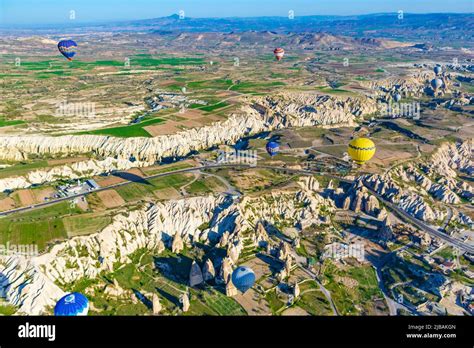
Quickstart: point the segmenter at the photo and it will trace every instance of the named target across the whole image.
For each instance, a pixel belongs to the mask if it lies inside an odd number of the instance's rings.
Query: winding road
[[[176,170],[152,175],[143,178],[143,180],[148,180],[171,175],[210,169],[233,168],[253,168],[266,169],[304,175],[320,175],[350,184],[354,184],[354,181],[323,172],[265,165],[233,164],[213,164]],[[437,230],[427,225],[423,222],[412,216],[391,202],[388,201],[382,196],[370,188],[366,186],[367,190],[385,204],[385,206],[394,212],[402,219],[412,224],[434,237],[441,239],[445,242],[456,247],[465,252],[474,254],[474,246],[468,244],[458,239]],[[74,199],[88,195],[92,193],[112,189],[133,183],[134,181],[129,180],[123,182],[82,193],[56,199],[41,203],[28,206],[0,212],[0,217],[53,205],[60,202]]]

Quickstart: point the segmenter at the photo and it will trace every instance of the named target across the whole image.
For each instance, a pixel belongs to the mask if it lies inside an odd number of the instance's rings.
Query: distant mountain
[[[207,47],[210,49],[223,49],[228,50],[231,48],[243,49],[241,48],[256,48],[268,46],[272,47],[281,46],[287,48],[309,50],[352,50],[383,49],[412,46],[413,44],[376,38],[355,38],[324,33],[279,33],[271,31],[247,31],[243,32],[233,32],[229,33],[211,32],[201,33],[187,32],[183,32],[176,34],[171,38],[173,47],[194,48],[198,50]]]
[[[343,35],[358,38],[388,38],[392,39],[433,43],[438,43],[444,41],[454,44],[458,42],[474,42],[474,14],[451,14],[447,13],[431,14],[415,14],[405,13],[402,18],[396,13],[375,14],[354,16],[296,16],[293,20],[286,17],[223,18],[188,18],[180,19],[178,15],[161,18],[124,22],[120,24],[122,28],[156,31],[181,32],[228,32],[265,31],[277,33],[283,33],[287,32],[298,33],[322,32],[337,35]]]
[[[356,38],[388,38],[392,39],[433,43],[444,41],[454,44],[458,42],[474,41],[474,17],[473,13],[463,14],[440,13],[430,14],[415,14],[405,13],[402,18],[396,13],[375,14],[352,16],[297,16],[292,19],[285,17],[253,17],[243,18],[239,17],[219,18],[194,18],[186,17],[182,19],[176,14],[166,17],[150,19],[106,23],[84,24],[76,23],[65,25],[61,27],[54,26],[43,27],[48,31],[59,31],[63,30],[76,31],[88,30],[105,31],[146,31],[158,34],[164,34],[174,32],[221,32],[225,33],[255,31],[265,31],[277,33],[306,33],[323,32],[338,35],[350,36]]]

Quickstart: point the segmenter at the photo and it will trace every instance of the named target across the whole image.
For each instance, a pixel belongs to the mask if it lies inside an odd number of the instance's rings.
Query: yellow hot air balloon
[[[348,152],[349,156],[353,159],[355,163],[361,165],[370,160],[374,156],[376,149],[374,142],[370,139],[361,137],[362,138],[356,138],[351,141],[348,146]]]

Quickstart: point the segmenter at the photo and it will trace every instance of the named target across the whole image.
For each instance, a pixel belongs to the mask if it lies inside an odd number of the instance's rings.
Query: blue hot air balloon
[[[278,155],[277,154],[279,150],[279,144],[273,141],[271,141],[267,143],[266,148],[267,152],[272,156]]]
[[[59,300],[58,301],[54,309],[54,316],[85,316],[88,314],[89,306],[89,302],[87,298],[83,295],[79,293],[75,292],[66,295]]]
[[[232,282],[238,290],[239,290],[243,293],[244,293],[249,289],[252,287],[255,282],[256,279],[255,274],[251,268],[245,266],[241,266],[234,270],[232,274]]]
[[[77,45],[73,40],[61,40],[58,44],[58,48],[62,55],[64,55],[70,62],[76,53],[76,49]]]
[[[431,86],[436,90],[442,87],[444,83],[442,82],[444,81],[438,78],[431,80]]]

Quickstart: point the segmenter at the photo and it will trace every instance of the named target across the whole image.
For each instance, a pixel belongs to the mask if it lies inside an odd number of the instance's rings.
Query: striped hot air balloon
[[[361,165],[370,160],[374,156],[376,149],[374,142],[370,139],[361,137],[362,138],[356,138],[351,141],[348,146],[348,153],[355,163]]]
[[[72,40],[61,40],[58,44],[58,48],[62,55],[68,59],[70,61],[72,61],[72,59],[76,53],[77,43]]]
[[[278,62],[279,61],[283,58],[283,57],[285,53],[284,49],[279,47],[274,50],[274,54]]]

